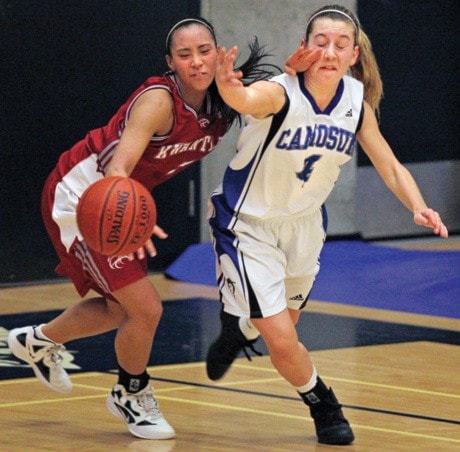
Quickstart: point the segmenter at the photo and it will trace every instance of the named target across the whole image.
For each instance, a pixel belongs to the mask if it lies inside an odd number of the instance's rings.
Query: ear
[[[172,59],[173,58],[169,55],[166,55],[166,60],[167,64],[170,69],[170,70],[174,71],[174,65]]]
[[[358,44],[354,48],[353,52],[353,56],[351,62],[350,61],[350,66],[353,66],[357,61],[359,57],[360,51]]]

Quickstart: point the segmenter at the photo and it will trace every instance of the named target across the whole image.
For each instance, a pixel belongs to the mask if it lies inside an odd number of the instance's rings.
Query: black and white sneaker
[[[206,369],[208,377],[212,380],[217,380],[223,377],[230,367],[233,362],[242,350],[246,356],[251,362],[251,358],[246,348],[248,348],[261,357],[262,353],[254,349],[254,344],[258,339],[248,340],[242,333],[239,326],[239,317],[229,314],[222,310],[220,314],[221,324],[222,328],[219,336],[213,344],[209,348],[206,360]]]
[[[58,344],[52,341],[38,338],[34,326],[28,326],[11,330],[8,336],[8,345],[11,351],[16,357],[29,364],[40,381],[52,390],[62,393],[66,393],[70,392],[72,388],[72,384],[67,373],[64,369],[62,363],[62,358],[59,352],[64,352],[65,348],[62,344]]]
[[[175,432],[171,425],[167,422],[160,410],[157,402],[154,397],[153,389],[149,386],[136,393],[130,393],[125,390],[124,386],[117,384],[108,395],[106,405],[110,412],[128,424],[128,430],[136,437],[147,439],[170,439],[175,437]]]
[[[314,422],[319,443],[334,445],[346,445],[354,442],[354,434],[349,424],[342,411],[342,406],[338,401],[332,389],[327,387],[322,380],[318,376],[318,382],[314,389],[308,393],[300,394],[305,403],[310,407],[310,412]]]

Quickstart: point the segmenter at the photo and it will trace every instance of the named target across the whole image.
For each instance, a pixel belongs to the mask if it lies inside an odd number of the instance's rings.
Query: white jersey
[[[246,124],[237,143],[238,151],[226,170],[223,182],[223,194],[229,207],[236,213],[266,219],[311,213],[317,210],[321,207],[332,190],[339,176],[341,166],[351,159],[356,140],[355,135],[360,124],[363,107],[363,84],[349,76],[344,77],[340,83],[335,96],[325,111],[321,111],[303,83],[303,76],[290,76],[282,74],[270,79],[285,87],[287,103],[278,114],[262,119],[246,116]]]

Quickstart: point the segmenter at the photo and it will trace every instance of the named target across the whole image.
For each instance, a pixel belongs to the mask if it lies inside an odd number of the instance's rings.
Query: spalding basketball
[[[109,256],[119,256],[131,254],[144,245],[151,235],[156,222],[156,207],[151,194],[143,185],[131,178],[114,176],[104,178],[90,185],[83,193],[77,206],[77,223],[81,234],[89,247],[98,253]]]

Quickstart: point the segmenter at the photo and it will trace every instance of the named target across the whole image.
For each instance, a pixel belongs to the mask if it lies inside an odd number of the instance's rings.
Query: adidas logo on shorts
[[[299,294],[295,296],[289,298],[289,300],[296,301],[303,301],[304,299],[304,298],[302,294]]]

